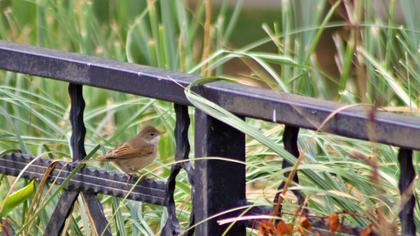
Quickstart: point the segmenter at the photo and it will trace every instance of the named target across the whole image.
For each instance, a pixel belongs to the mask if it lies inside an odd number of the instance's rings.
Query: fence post
[[[218,160],[210,159],[208,160],[195,160],[194,178],[195,190],[193,197],[194,214],[197,225],[195,231],[197,235],[222,235],[228,226],[218,226],[217,220],[225,217],[220,216],[209,219],[208,218],[231,208],[234,208],[239,201],[245,200],[245,165],[241,163],[224,160]],[[195,118],[195,154],[196,158],[203,157],[221,157],[241,162],[245,162],[245,135],[241,132],[207,115],[203,112],[196,109]],[[245,235],[245,226],[237,224],[228,230],[228,235]]]

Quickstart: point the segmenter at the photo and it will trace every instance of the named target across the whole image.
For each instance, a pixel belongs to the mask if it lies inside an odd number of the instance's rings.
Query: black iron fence
[[[175,235],[182,231],[177,220],[173,195],[175,188],[175,178],[182,169],[186,171],[192,188],[193,211],[190,216],[190,226],[199,223],[185,234],[220,235],[228,227],[218,225],[216,220],[226,217],[241,214],[241,209],[221,216],[217,213],[249,204],[246,200],[245,191],[245,166],[220,160],[204,160],[195,162],[193,166],[188,160],[190,148],[188,140],[188,131],[190,124],[188,109],[189,103],[180,84],[185,87],[200,77],[155,68],[23,45],[0,41],[0,69],[22,73],[69,82],[69,93],[71,100],[70,118],[73,130],[71,140],[74,161],[83,159],[86,155],[84,147],[85,127],[83,121],[84,103],[82,92],[82,85],[92,86],[144,96],[173,102],[176,115],[176,126],[174,132],[176,143],[176,152],[175,159],[180,162],[172,166],[169,178],[165,181],[142,179],[137,185],[133,186],[136,180],[129,180],[122,174],[85,167],[74,174],[75,163],[54,162],[55,168],[50,174],[50,180],[56,179],[58,184],[63,183],[70,174],[74,175],[68,183],[45,230],[45,235],[58,235],[61,230],[74,202],[79,194],[86,203],[95,223],[97,234],[111,235],[110,229],[96,194],[100,193],[120,197],[126,196],[131,199],[166,206],[168,211],[168,220],[162,232],[163,235]],[[405,193],[416,176],[413,164],[413,150],[420,150],[420,118],[382,112],[375,112],[374,123],[366,114],[365,109],[351,108],[337,112],[342,104],[290,94],[280,93],[268,90],[223,82],[216,82],[195,88],[199,94],[242,117],[249,117],[287,125],[283,137],[284,148],[296,157],[299,155],[297,143],[299,128],[316,130],[328,118],[328,122],[322,125],[322,131],[330,133],[368,141],[370,136],[374,136],[376,142],[400,147],[398,157],[401,173],[399,183],[400,192]],[[245,161],[245,135],[237,130],[209,116],[200,110],[195,110],[195,157],[213,156],[229,158],[241,162]],[[17,176],[34,157],[17,153],[12,153],[0,158],[0,173]],[[414,213],[415,201],[413,194],[409,192],[407,200],[402,207],[400,217],[403,235],[415,235]],[[37,159],[22,173],[22,177],[40,179],[52,162],[47,159]],[[246,227],[256,225],[249,221],[242,221],[235,224],[228,232],[232,235],[244,235]],[[245,214],[269,214],[272,210],[267,207],[254,207]],[[313,219],[312,223],[315,227],[326,228],[326,221]],[[358,234],[361,229],[350,227],[343,227],[347,233]],[[373,126],[372,133],[368,133],[368,122]],[[288,166],[289,162],[283,161],[283,167]]]

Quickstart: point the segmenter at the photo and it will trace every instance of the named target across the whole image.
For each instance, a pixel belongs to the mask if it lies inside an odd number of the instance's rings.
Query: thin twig
[[[305,156],[301,153],[299,157],[293,166],[293,168],[289,174],[284,186],[282,190],[282,193],[280,194],[277,202],[273,208],[272,215],[275,216],[281,216],[281,207],[280,207],[282,204],[285,196],[288,190],[288,187],[292,181],[297,172],[297,169],[301,161],[302,161],[304,157]]]

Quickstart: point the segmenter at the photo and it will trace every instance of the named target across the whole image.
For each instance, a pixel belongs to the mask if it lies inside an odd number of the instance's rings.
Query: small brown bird
[[[108,161],[112,162],[117,165],[120,169],[130,176],[134,174],[139,170],[143,168],[149,164],[155,159],[157,150],[157,144],[159,140],[160,135],[164,133],[158,130],[152,126],[147,126],[141,130],[139,134],[125,143],[119,146],[115,149],[110,151],[105,155],[98,159],[98,161],[108,162]]]

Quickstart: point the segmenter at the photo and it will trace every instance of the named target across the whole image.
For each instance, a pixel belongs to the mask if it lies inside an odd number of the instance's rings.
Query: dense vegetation
[[[242,0],[232,6],[227,4],[211,6],[208,1],[194,1],[194,5],[184,0],[89,0],[62,1],[44,0],[0,0],[0,39],[153,66],[183,72],[199,74],[208,79],[225,78],[275,90],[340,101],[347,104],[364,104],[368,111],[372,107],[415,115],[419,113],[420,89],[420,16],[416,12],[420,5],[417,0],[403,1],[390,0],[382,15],[378,13],[372,1],[283,0],[280,8],[267,14],[262,10],[244,10],[248,14],[241,14]],[[381,219],[389,229],[395,227],[399,209],[397,148],[312,131],[301,131],[299,142],[303,160],[297,170],[313,169],[321,176],[322,182],[313,183],[302,175],[300,184],[291,184],[290,188],[299,189],[305,194],[310,213],[318,217],[326,217],[339,213],[348,223],[364,227]],[[9,72],[0,72],[0,154],[17,149],[35,156],[47,154],[51,158],[70,160],[69,138],[71,129],[68,121],[69,98],[65,96],[68,84]],[[140,124],[149,123],[173,131],[175,121],[171,103],[94,88],[84,88],[84,94],[87,104],[85,119],[87,129],[86,146],[88,154],[96,145],[101,144],[101,148],[96,155],[103,153],[137,133]],[[247,134],[258,128],[258,135],[247,138],[247,191],[249,199],[257,204],[270,205],[279,183],[283,180],[281,138],[283,126],[252,120],[240,123],[232,114],[226,114],[226,122],[237,125]],[[165,208],[104,196],[100,198],[112,229],[120,235],[154,235],[158,233],[166,216]],[[33,235],[41,234],[47,223],[57,197],[48,194],[45,188],[41,201],[48,199],[49,205],[38,204],[37,214],[28,216],[32,197],[13,208],[2,209],[6,202],[0,202],[0,217],[10,223],[17,232]],[[160,141],[158,159],[143,172],[154,178],[167,178],[174,153],[174,140],[170,131]],[[79,200],[67,225],[69,235],[90,235],[89,219],[83,204]],[[184,172],[179,178],[176,195],[179,217],[184,228],[188,223],[188,213],[191,208],[189,187]],[[38,184],[13,178],[0,175],[0,200],[24,186],[30,192],[37,189]],[[288,193],[283,203],[286,222],[290,222],[299,207],[294,197]],[[204,108],[210,104],[189,93],[191,99]],[[420,226],[420,213],[417,207],[415,221]],[[419,188],[415,183],[415,193],[418,200]],[[102,168],[116,169],[111,164]],[[342,204],[337,204],[333,199],[340,199]],[[247,42],[247,34],[253,34]],[[258,30],[246,31],[250,27]],[[414,161],[419,172],[418,161]],[[274,150],[268,147],[279,146]]]

